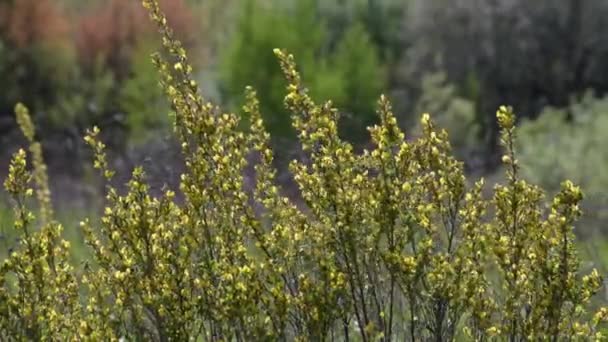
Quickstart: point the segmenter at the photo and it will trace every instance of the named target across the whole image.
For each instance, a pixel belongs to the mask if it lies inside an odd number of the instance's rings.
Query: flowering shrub
[[[382,96],[378,104],[379,124],[369,129],[375,149],[358,154],[337,135],[337,111],[330,102],[315,104],[303,85],[292,55],[275,50],[289,85],[285,100],[307,159],[290,163],[304,203],[300,205],[282,195],[275,184],[271,150],[254,89],[247,88],[245,111],[250,129],[243,131],[237,114],[225,113],[201,97],[184,49],[174,37],[155,0],[142,1],[159,27],[168,57],[154,56],[166,94],[174,109],[175,132],[181,142],[186,164],[180,189],[184,199],[178,202],[170,189],[157,199],[149,195],[143,170],[137,167],[124,195],[109,185],[105,211],[99,223],[81,222],[95,259],[81,268],[68,264],[69,243],[61,239],[61,227],[53,218],[44,164],[26,108],[17,106],[17,118],[32,147],[33,172],[28,171],[25,151],[16,152],[5,186],[15,203],[16,228],[21,234],[20,243],[0,268],[0,337],[4,339],[93,340],[217,341],[298,340],[412,340],[497,339],[522,340],[603,339],[599,326],[608,316],[606,308],[593,314],[586,308],[602,282],[596,270],[582,276],[574,248],[572,226],[580,214],[581,190],[567,181],[546,210],[543,205],[543,190],[520,179],[513,147],[515,116],[510,108],[501,107],[496,115],[501,128],[508,183],[496,186],[493,199],[482,198],[483,181],[470,185],[463,174],[462,164],[452,157],[446,131],[437,131],[428,114],[422,115],[422,137],[409,142],[398,127],[388,100]],[[96,128],[85,139],[95,152],[95,165],[108,180],[113,176]],[[246,190],[242,174],[251,155],[257,156],[255,186]],[[40,208],[39,221],[27,206],[33,179]]]

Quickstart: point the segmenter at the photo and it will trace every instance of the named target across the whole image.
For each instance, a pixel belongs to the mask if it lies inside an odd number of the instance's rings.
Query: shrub
[[[422,78],[421,89],[421,93],[416,106],[416,112],[428,111],[435,114],[434,117],[435,121],[439,127],[449,129],[450,133],[450,142],[458,157],[469,157],[474,148],[479,145],[479,132],[481,127],[477,123],[475,117],[475,106],[473,102],[457,95],[455,86],[451,84],[447,84],[446,75],[442,72],[429,74]],[[419,124],[416,131],[422,131]]]
[[[520,158],[525,166],[523,170],[525,176],[552,192],[559,191],[559,179],[567,176],[580,185],[588,196],[584,203],[589,212],[596,216],[587,215],[587,219],[594,218],[585,227],[585,234],[592,233],[593,226],[601,229],[607,218],[605,211],[601,209],[608,204],[606,193],[608,186],[608,178],[606,174],[597,171],[604,169],[608,163],[608,152],[605,147],[608,143],[608,139],[603,132],[608,125],[608,118],[605,114],[608,110],[608,98],[597,98],[592,93],[588,93],[578,101],[563,109],[558,109],[550,107],[544,109],[537,120],[526,120],[521,124],[520,137],[518,144]]]
[[[60,238],[61,227],[54,219],[39,143],[34,142],[33,126],[23,106],[17,106],[17,118],[31,145],[33,172],[28,171],[25,151],[16,152],[5,186],[15,203],[16,228],[21,234],[20,244],[0,268],[0,337],[60,340],[78,339],[103,340],[313,340],[452,340],[456,338],[526,340],[601,339],[600,325],[608,316],[606,309],[590,315],[587,304],[602,282],[596,270],[581,276],[574,246],[572,226],[580,214],[581,189],[567,181],[545,211],[542,190],[519,178],[519,166],[512,149],[515,117],[511,109],[502,106],[496,114],[502,130],[507,183],[496,186],[493,199],[482,198],[483,181],[468,185],[460,163],[452,157],[446,131],[437,131],[428,114],[422,115],[422,137],[408,142],[397,126],[389,101],[382,96],[378,104],[379,124],[369,128],[375,149],[355,155],[352,145],[338,138],[337,111],[329,101],[319,105],[312,100],[302,82],[291,54],[275,49],[288,84],[285,102],[308,160],[290,163],[304,203],[300,205],[279,193],[272,164],[273,155],[255,91],[247,87],[245,111],[250,130],[241,131],[238,114],[224,113],[201,96],[183,47],[173,36],[155,0],[142,1],[159,27],[168,57],[154,56],[166,94],[175,112],[175,133],[181,141],[187,169],[181,177],[181,202],[170,189],[157,199],[150,196],[143,169],[136,168],[124,195],[109,185],[105,211],[99,223],[82,222],[95,262],[77,270],[65,261],[70,245]],[[96,128],[85,137],[95,153],[95,165],[107,180],[113,176]],[[255,185],[247,190],[243,176],[250,154],[257,156]],[[37,222],[26,205],[33,176],[41,217]]]

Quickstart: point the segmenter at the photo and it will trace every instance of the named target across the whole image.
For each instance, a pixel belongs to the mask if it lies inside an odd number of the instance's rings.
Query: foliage
[[[477,0],[452,2],[444,0],[414,0],[407,25],[417,38],[412,43],[404,62],[419,75],[433,69],[436,57],[440,58],[449,82],[456,85],[461,93],[465,93],[469,80],[474,79],[479,85],[479,97],[467,96],[477,104],[478,124],[482,125],[482,133],[490,152],[497,156],[495,148],[500,133],[491,114],[499,103],[508,102],[519,108],[524,117],[535,117],[541,109],[547,105],[565,107],[571,94],[579,95],[590,87],[602,94],[608,90],[608,84],[603,76],[608,70],[605,62],[608,55],[606,40],[608,3],[602,0],[582,1],[575,0],[559,1],[537,1],[517,0],[489,1]]]
[[[147,19],[146,14],[136,1],[111,0],[96,6],[90,13],[83,15],[80,21],[76,41],[80,58],[85,66],[94,67],[100,58],[114,73],[116,78],[121,79],[127,76],[131,69],[132,59],[142,43],[154,36],[154,29]],[[181,40],[191,44],[195,43],[195,19],[192,12],[184,0],[162,0],[161,4],[178,35]]]
[[[72,66],[74,57],[69,38],[69,26],[68,21],[60,7],[50,0],[8,0],[0,3],[0,76],[3,81],[3,95],[0,99],[0,118],[9,115],[11,108],[15,102],[26,101],[34,105],[37,109],[54,105],[66,87],[67,82],[73,72]]]
[[[366,142],[365,128],[375,123],[375,100],[379,95],[385,83],[383,74],[378,57],[378,53],[363,25],[357,22],[347,29],[342,40],[338,43],[335,53],[332,57],[330,67],[338,76],[341,81],[336,87],[342,90],[342,94],[323,89],[324,82],[321,78],[315,86],[318,92],[317,98],[321,99],[322,94],[335,95],[331,98],[344,113],[344,121],[343,136],[358,143]]]
[[[108,54],[122,55],[118,45],[110,45],[114,42],[129,51],[131,42],[145,39],[143,26],[153,33],[153,26],[146,21],[145,11],[139,10],[139,21],[127,10],[114,19],[125,25],[102,21],[114,14],[111,10],[97,11],[95,20],[85,16],[81,29],[75,31],[81,36],[86,36],[89,46],[76,45],[71,35],[73,29],[68,23],[69,17],[60,5],[52,1],[20,1],[3,1],[0,5],[0,74],[5,83],[5,91],[0,101],[0,115],[7,116],[14,103],[20,101],[30,103],[36,120],[47,128],[41,133],[46,138],[60,136],[62,141],[80,136],[85,127],[96,124],[115,128],[122,104],[128,105],[129,113],[134,112],[135,97],[132,76],[125,85],[128,89],[122,90],[123,84],[116,77],[117,70],[108,70],[103,58]],[[174,18],[179,20],[180,28],[187,30],[191,21],[182,13],[188,13],[180,2],[172,2],[165,8],[170,8]],[[76,47],[85,48],[89,54],[84,67],[78,63]],[[89,36],[86,23],[90,19],[96,24],[104,24],[95,29],[98,36]],[[129,93],[129,99],[118,103],[114,98],[118,92]],[[122,60],[124,68],[130,69],[131,60]],[[107,7],[117,7],[119,2],[115,1]],[[121,59],[112,55],[107,57],[113,60]],[[13,126],[9,124],[4,129],[10,130]],[[80,60],[85,59],[80,50]],[[140,123],[134,119],[128,123]],[[139,131],[145,126],[133,128]],[[138,9],[136,2],[133,7]]]
[[[48,110],[47,121],[51,123],[54,127],[58,127],[65,130],[75,130],[79,135],[83,131],[84,127],[89,127],[94,124],[107,123],[116,110],[116,105],[114,100],[114,96],[116,92],[117,83],[111,72],[103,67],[102,63],[98,63],[96,67],[85,75],[83,70],[79,70],[71,75],[69,86],[66,86],[66,91],[61,98],[57,100],[56,104]]]
[[[88,11],[71,15],[62,6],[64,2],[20,0],[8,0],[0,3],[0,75],[6,84],[6,90],[0,100],[0,114],[8,118],[0,117],[0,129],[3,135],[16,127],[8,116],[14,103],[22,101],[30,104],[36,120],[46,128],[41,134],[41,139],[54,143],[60,142],[62,147],[78,151],[80,137],[87,126],[100,125],[116,138],[108,144],[116,150],[123,150],[127,142],[141,142],[148,136],[145,132],[167,128],[166,114],[168,107],[157,87],[158,82],[146,48],[157,44],[154,26],[147,19],[147,14],[138,3],[118,0],[89,4]],[[199,8],[183,0],[175,1],[161,1],[161,5],[174,25],[178,35],[190,48],[194,48],[199,28],[195,20]],[[65,151],[55,151],[55,145],[49,144],[46,148],[59,154]],[[68,25],[69,19],[75,19],[76,25]]]
[[[422,78],[422,91],[420,96],[416,105],[416,112],[422,112],[427,111],[433,114],[438,126],[450,130],[450,141],[455,150],[455,153],[460,157],[465,157],[479,142],[479,134],[480,126],[476,120],[475,113],[475,106],[473,102],[456,94],[456,87],[451,84],[447,84],[446,75],[442,72],[430,74]],[[417,132],[422,129],[418,125]]]
[[[17,106],[17,118],[30,145],[34,173],[28,171],[25,150],[15,154],[5,186],[15,205],[15,227],[21,234],[21,244],[0,267],[0,335],[3,339],[98,340],[312,340],[340,339],[383,340],[453,340],[458,337],[480,340],[503,338],[511,340],[603,339],[599,327],[608,317],[606,308],[592,315],[587,308],[592,295],[598,291],[602,279],[596,271],[582,276],[573,245],[572,226],[580,214],[581,190],[567,180],[545,211],[542,190],[521,179],[513,148],[515,116],[510,108],[501,107],[496,114],[502,133],[507,184],[496,185],[493,199],[482,198],[483,181],[468,185],[461,164],[452,155],[446,131],[436,129],[428,114],[421,116],[422,137],[410,142],[398,127],[388,99],[382,95],[378,103],[379,123],[369,129],[375,148],[359,154],[338,133],[338,111],[330,101],[317,104],[303,84],[292,55],[275,49],[288,84],[285,101],[307,160],[294,160],[290,166],[304,202],[301,206],[280,194],[272,164],[273,153],[254,89],[245,91],[248,132],[241,131],[241,116],[223,112],[202,98],[183,45],[175,39],[156,0],[142,1],[158,25],[167,57],[157,53],[154,58],[167,96],[175,112],[174,125],[187,164],[179,187],[184,199],[178,202],[170,189],[157,198],[150,196],[143,169],[136,168],[124,194],[108,185],[106,209],[99,225],[85,219],[82,225],[97,266],[77,271],[65,261],[69,245],[60,238],[61,228],[54,220],[40,146],[34,139],[33,125],[23,105]],[[114,177],[96,127],[85,138],[95,153],[95,165],[108,181]],[[247,190],[243,175],[250,155],[257,156],[255,185]],[[34,194],[29,183],[33,176],[41,212],[36,222],[24,199]]]
[[[373,120],[374,99],[379,95],[380,89],[384,84],[384,77],[378,58],[378,52],[363,26],[356,23],[349,26],[338,41],[335,47],[330,46],[327,28],[317,6],[318,2],[313,0],[295,1],[290,8],[291,2],[271,1],[267,3],[251,1],[244,1],[242,12],[231,44],[227,47],[221,72],[225,95],[235,103],[243,103],[242,89],[247,85],[251,85],[260,90],[262,111],[277,148],[277,152],[282,156],[285,151],[285,146],[290,147],[295,135],[291,127],[288,114],[283,107],[283,95],[280,90],[285,85],[281,73],[271,52],[273,47],[280,45],[298,55],[305,79],[309,81],[313,97],[322,100],[332,98],[346,113],[345,135],[351,138],[361,140],[366,126]],[[256,63],[243,63],[244,60],[254,60]]]
[[[523,170],[526,177],[551,191],[557,191],[559,186],[559,179],[567,175],[584,189],[588,197],[584,204],[588,211],[597,215],[595,225],[604,222],[607,218],[604,212],[601,208],[608,204],[606,193],[608,186],[608,178],[602,171],[608,164],[608,152],[605,148],[608,144],[604,131],[608,125],[608,118],[605,114],[608,110],[608,98],[596,98],[592,93],[587,93],[580,101],[572,103],[568,108],[560,109],[550,107],[543,110],[536,120],[523,122],[521,126],[520,137],[518,145],[520,157],[525,166]],[[591,227],[586,227],[588,234]]]
[[[69,242],[61,239],[62,226],[54,220],[50,199],[50,193],[46,176],[46,167],[42,159],[41,145],[34,140],[34,129],[26,108],[18,104],[16,109],[18,121],[29,143],[34,169],[32,173],[27,170],[26,153],[22,148],[15,154],[10,166],[10,174],[4,184],[7,191],[13,198],[15,213],[14,229],[18,230],[20,237],[20,248],[13,251],[0,268],[0,335],[4,339],[21,339],[39,340],[43,339],[60,340],[77,336],[73,328],[73,317],[78,317],[81,308],[78,295],[79,284],[71,265],[68,261]],[[29,184],[32,178],[36,186],[36,195],[39,205],[40,218],[36,221],[40,228],[36,231],[34,214],[26,207],[26,200],[34,193]]]
[[[0,4],[0,31],[5,39],[18,48],[23,49],[33,44],[50,43],[56,46],[65,43],[69,30],[69,26],[59,7],[50,0],[7,0]]]
[[[0,259],[4,259],[8,256],[8,252],[12,243],[15,239],[17,237],[13,229],[12,230],[14,221],[11,209],[4,203],[0,201]]]
[[[162,91],[158,86],[159,80],[158,75],[154,66],[150,61],[148,45],[142,44],[137,50],[133,57],[132,68],[129,78],[123,82],[118,99],[118,105],[125,111],[127,129],[129,130],[129,138],[134,142],[144,142],[154,134],[158,134],[161,129],[170,127],[169,120],[167,114],[170,109],[168,104],[163,95]]]
[[[404,50],[403,44],[404,34],[407,34],[404,20],[409,1],[393,0],[354,0],[350,1],[334,0],[329,0],[325,1],[317,1],[319,11],[325,20],[328,28],[331,44],[332,45],[337,42],[342,34],[350,25],[359,23],[365,26],[365,30],[371,36],[371,40],[376,47],[380,50],[379,54],[383,62],[394,62]]]
[[[297,3],[294,13],[289,13],[287,8],[273,11],[270,5],[253,1],[244,1],[236,32],[231,45],[227,47],[221,73],[226,93],[229,98],[243,98],[242,89],[248,84],[260,89],[267,89],[261,96],[264,100],[263,107],[266,121],[274,135],[290,136],[289,116],[284,114],[282,89],[284,83],[280,70],[272,53],[274,46],[278,43],[296,52],[301,52],[302,68],[314,70],[315,66],[314,58],[321,48],[323,43],[323,30],[316,20],[315,11],[312,1],[302,1]],[[241,62],[245,60],[255,60],[256,64],[250,65]]]

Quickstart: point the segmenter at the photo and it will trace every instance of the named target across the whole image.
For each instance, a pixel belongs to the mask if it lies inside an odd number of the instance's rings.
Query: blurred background
[[[495,110],[501,104],[513,105],[520,119],[518,151],[526,177],[554,193],[566,177],[585,188],[585,217],[577,228],[583,254],[603,267],[608,264],[608,96],[608,1],[596,0],[160,0],[171,25],[190,53],[207,98],[239,112],[246,84],[257,88],[277,153],[277,166],[282,170],[299,152],[283,101],[285,83],[271,49],[284,47],[295,55],[307,85],[316,100],[333,99],[342,112],[341,135],[361,149],[369,145],[365,127],[375,122],[375,102],[382,92],[391,97],[398,120],[410,137],[416,137],[419,114],[429,111],[441,127],[449,130],[456,155],[464,161],[470,176],[490,178],[488,183],[501,179]],[[137,0],[0,0],[0,176],[5,177],[10,155],[24,143],[14,121],[13,105],[20,100],[31,108],[49,167],[55,205],[68,225],[68,234],[80,234],[68,224],[98,210],[103,185],[90,166],[90,155],[82,140],[84,131],[95,124],[101,128],[114,166],[118,171],[117,184],[125,181],[134,165],[143,164],[155,189],[176,184],[182,165],[167,113],[171,110],[164,99],[150,55],[159,45],[157,34]],[[0,247],[10,245],[10,217],[5,194],[0,192]],[[285,188],[291,188],[287,172],[281,172]]]

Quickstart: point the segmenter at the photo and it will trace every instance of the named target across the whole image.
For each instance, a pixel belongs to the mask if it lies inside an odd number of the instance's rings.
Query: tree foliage
[[[415,108],[415,112],[422,112],[426,111],[434,114],[434,119],[439,127],[449,129],[450,135],[450,141],[454,149],[457,156],[467,160],[475,149],[480,145],[479,132],[481,128],[476,119],[475,105],[473,101],[467,99],[461,96],[458,96],[456,86],[447,83],[447,78],[444,72],[438,72],[426,76],[422,79],[421,92]],[[416,131],[421,132],[421,126],[417,124]]]
[[[70,26],[60,6],[49,0],[8,0],[0,3],[0,74],[3,80],[3,95],[0,99],[0,119],[6,119],[15,103],[19,101],[25,101],[37,107],[50,106],[54,105],[62,92],[66,89],[67,83],[73,73],[71,66],[74,60],[74,52],[70,47]],[[6,129],[5,125],[0,121],[0,130]]]
[[[122,79],[130,73],[133,59],[141,45],[154,36],[154,29],[147,19],[146,14],[136,1],[132,2],[117,0],[112,0],[96,6],[88,13],[81,17],[78,26],[76,43],[80,58],[85,66],[95,67],[100,59],[112,70],[117,78]],[[169,1],[164,0],[160,3],[168,18],[174,23],[174,29],[182,41],[191,46],[196,42],[195,19],[192,12],[184,0],[173,0]]]
[[[602,171],[608,164],[608,154],[605,147],[608,143],[606,136],[603,132],[608,125],[608,118],[606,114],[608,107],[608,100],[604,98],[598,98],[590,92],[582,97],[579,102],[572,103],[569,107],[563,109],[555,108],[546,108],[535,121],[529,120],[522,123],[518,143],[519,154],[525,167],[523,168],[524,174],[527,178],[541,185],[550,191],[557,191],[559,187],[559,179],[568,175],[572,180],[581,185],[587,195],[584,206],[589,214],[587,218],[592,219],[580,233],[586,235],[594,232],[595,227],[602,231],[603,222],[608,218],[602,209],[608,202],[605,191],[608,187],[608,177]]]
[[[475,0],[469,1],[413,0],[409,13],[409,26],[413,39],[404,62],[417,75],[424,75],[426,71],[436,69],[435,60],[440,59],[440,68],[446,72],[449,82],[458,86],[459,94],[475,101],[478,124],[482,126],[481,135],[488,148],[491,157],[498,157],[496,150],[499,134],[499,130],[492,115],[493,109],[501,103],[508,102],[517,107],[524,117],[535,118],[546,105],[563,108],[567,106],[571,95],[580,95],[590,88],[603,95],[608,88],[608,84],[602,75],[607,71],[605,62],[608,51],[606,41],[608,3],[600,0],[585,1],[571,0],[557,2],[548,0],[535,1],[515,0],[493,1]],[[473,82],[478,92],[470,92],[469,86]]]
[[[320,13],[319,2],[314,0],[290,2],[272,1],[268,2],[244,1],[242,12],[231,44],[227,48],[221,72],[221,77],[226,97],[236,104],[243,104],[242,89],[249,84],[260,90],[262,111],[279,153],[285,152],[285,146],[292,147],[295,136],[283,104],[284,79],[271,51],[277,45],[288,49],[298,56],[304,77],[310,85],[312,96],[318,100],[334,99],[346,118],[342,133],[349,138],[361,143],[365,134],[365,127],[373,121],[375,100],[385,83],[385,77],[379,61],[379,53],[364,26],[356,22],[349,25],[340,35],[335,46],[331,46],[330,35],[325,19]],[[243,63],[244,60],[255,60],[257,63]]]
[[[6,84],[0,103],[0,130],[3,138],[17,128],[10,116],[13,104],[22,101],[30,104],[33,117],[47,129],[39,133],[40,138],[48,142],[47,149],[60,154],[62,149],[78,150],[79,138],[87,126],[98,125],[113,133],[118,138],[108,143],[116,150],[124,150],[127,135],[131,142],[141,142],[148,136],[142,132],[167,128],[165,117],[168,110],[166,103],[158,102],[155,107],[143,101],[153,102],[147,96],[162,100],[159,90],[150,92],[141,89],[157,89],[158,81],[154,74],[149,58],[153,45],[158,44],[154,26],[147,19],[147,14],[137,2],[120,1],[90,2],[88,10],[72,14],[65,6],[65,1],[54,1],[7,0],[0,3],[0,75]],[[161,5],[174,25],[178,36],[190,49],[198,48],[202,31],[195,20],[197,15],[206,15],[202,8],[183,1],[161,1]]]

